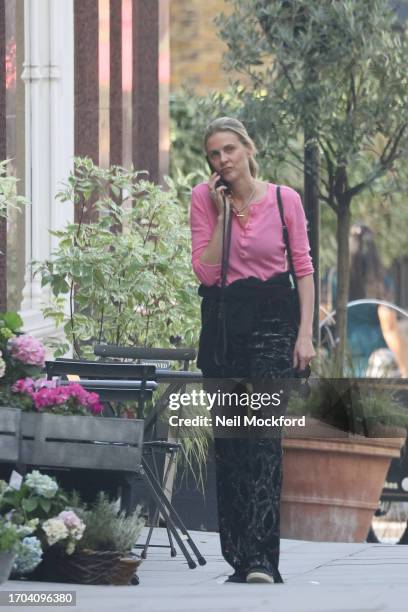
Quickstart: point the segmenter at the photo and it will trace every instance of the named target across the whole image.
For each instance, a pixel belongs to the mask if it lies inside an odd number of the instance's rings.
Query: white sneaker
[[[249,583],[270,584],[275,582],[273,576],[261,568],[255,568],[249,571],[246,578],[246,582]]]

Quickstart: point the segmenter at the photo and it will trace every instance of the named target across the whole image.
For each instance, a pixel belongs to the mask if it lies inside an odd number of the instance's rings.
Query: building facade
[[[119,164],[149,171],[151,179],[157,182],[167,172],[169,145],[168,125],[169,51],[169,0],[0,0],[0,159],[10,159],[13,174],[19,179],[18,192],[29,199],[24,213],[11,212],[8,221],[0,220],[0,309],[20,310],[26,330],[43,336],[52,331],[50,323],[42,318],[41,309],[47,299],[37,278],[33,277],[29,263],[33,260],[43,260],[49,257],[56,243],[49,230],[57,230],[76,217],[72,205],[56,202],[55,196],[73,168],[74,156],[88,156],[99,165]]]

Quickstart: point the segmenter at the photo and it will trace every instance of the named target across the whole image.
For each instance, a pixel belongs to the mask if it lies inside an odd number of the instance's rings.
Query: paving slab
[[[7,581],[0,589],[15,591],[40,590],[47,591],[72,590],[76,592],[77,606],[71,610],[86,612],[111,610],[117,612],[332,612],[408,612],[408,547],[384,544],[326,543],[282,540],[280,570],[285,581],[284,585],[225,584],[225,580],[231,570],[221,555],[218,534],[205,532],[190,532],[196,544],[208,563],[191,570],[180,552],[172,559],[168,548],[150,548],[146,559],[139,568],[140,585],[125,587],[70,585],[17,581]],[[165,529],[155,529],[152,540],[153,544],[167,544],[167,537]],[[61,610],[56,607],[35,606],[35,610]],[[8,609],[27,611],[27,607],[8,605]],[[146,529],[141,538],[142,542],[146,534]]]

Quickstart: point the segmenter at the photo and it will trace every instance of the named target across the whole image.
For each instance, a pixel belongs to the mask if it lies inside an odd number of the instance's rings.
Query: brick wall
[[[223,0],[191,0],[187,3],[183,0],[172,0],[170,4],[170,41],[171,63],[171,88],[173,92],[178,89],[184,84],[188,84],[194,88],[197,93],[204,94],[211,90],[222,90],[228,86],[228,75],[221,70],[222,55],[226,49],[226,44],[217,37],[217,29],[212,20],[221,12],[228,13],[232,8]]]

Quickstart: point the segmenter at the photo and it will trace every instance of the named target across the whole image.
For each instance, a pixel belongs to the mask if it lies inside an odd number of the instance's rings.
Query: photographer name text
[[[181,417],[177,415],[173,415],[169,417],[169,425],[173,427],[211,427],[213,424],[217,427],[229,427],[234,428],[243,426],[250,427],[305,427],[305,416],[297,417],[280,416],[260,417],[256,415],[249,416],[245,415],[236,415],[232,417],[218,416],[214,418],[208,416],[198,415],[194,417]]]

